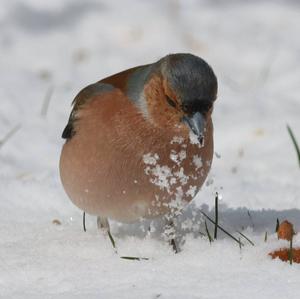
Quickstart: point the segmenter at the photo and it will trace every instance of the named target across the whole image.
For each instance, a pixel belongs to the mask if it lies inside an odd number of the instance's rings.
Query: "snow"
[[[190,130],[189,136],[189,140],[191,144],[197,144],[200,148],[200,143],[198,138],[197,135],[196,135],[191,131]]]
[[[176,163],[178,165],[180,165],[185,158],[186,160],[186,151],[184,150],[179,151],[181,152],[176,152],[175,150],[171,150],[170,157],[170,159]]]
[[[175,143],[182,144],[184,140],[184,138],[180,136],[179,136],[174,136],[172,140],[171,139],[171,144],[177,144]]]
[[[0,298],[247,298],[300,298],[299,266],[270,260],[267,253],[287,243],[279,242],[274,233],[276,218],[287,219],[295,224],[296,231],[300,231],[300,173],[294,149],[285,127],[288,122],[300,143],[300,41],[299,36],[300,18],[300,7],[297,1],[194,1],[95,1],[63,0],[44,1],[36,0],[2,0],[0,8],[0,140],[12,129],[20,124],[20,128],[0,149]],[[128,225],[112,222],[112,233],[116,242],[118,254],[114,252],[107,236],[97,230],[95,217],[87,215],[87,233],[82,230],[82,214],[68,199],[61,186],[58,170],[59,156],[63,141],[60,137],[69,115],[71,101],[81,88],[106,76],[130,67],[152,62],[171,52],[190,52],[205,58],[214,69],[219,81],[219,92],[213,115],[215,134],[215,154],[208,182],[177,222],[175,226],[185,241],[179,254],[174,254],[169,246],[161,237],[163,222],[160,218],[151,224],[151,233],[147,232],[150,223],[142,219],[140,223]],[[223,235],[210,245],[206,237],[200,237],[200,232],[205,233],[200,208],[213,217],[214,195],[216,191],[223,196],[220,205],[220,224],[238,237],[236,230],[242,230],[256,245],[252,246],[244,240],[245,246],[241,249],[234,241]],[[46,95],[54,89],[45,117],[41,112]],[[130,261],[119,258],[125,256],[149,257],[149,261]],[[300,238],[296,235],[295,246],[300,246]],[[269,239],[264,243],[264,235],[267,230]],[[174,144],[183,142],[175,137]]]
[[[194,186],[190,185],[188,191],[187,190],[186,195],[193,197],[195,196],[197,188],[197,186]]]
[[[155,165],[157,164],[157,160],[159,160],[159,157],[157,153],[156,155],[156,153],[152,155],[151,153],[146,153],[148,154],[143,155],[143,162],[146,164],[151,165]]]
[[[155,185],[160,187],[160,189],[165,189],[169,191],[170,187],[172,183],[173,174],[171,170],[168,166],[164,165],[155,165],[157,166],[150,168],[148,165],[145,169],[145,173],[150,176],[149,182],[150,181],[151,182]]]
[[[195,165],[196,169],[197,170],[203,166],[202,159],[200,156],[196,155],[194,155],[193,158],[193,164]]]

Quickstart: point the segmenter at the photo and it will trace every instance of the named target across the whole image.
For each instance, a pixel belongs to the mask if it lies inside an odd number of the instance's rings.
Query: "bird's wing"
[[[128,80],[136,71],[146,69],[144,68],[150,65],[143,65],[145,66],[140,66],[132,68],[102,79],[102,80],[88,86],[81,90],[75,98],[72,103],[73,104],[73,108],[70,115],[68,123],[65,128],[62,134],[62,138],[66,139],[70,139],[75,133],[74,126],[74,122],[76,119],[76,113],[82,105],[87,103],[92,100],[96,96],[100,95],[107,92],[111,92],[118,89],[125,94],[127,94]]]
[[[105,93],[114,91],[115,87],[110,84],[105,83],[101,82],[98,82],[93,84],[89,85],[80,91],[74,99],[72,103],[73,107],[67,124],[62,134],[62,138],[67,139],[69,139],[73,137],[75,133],[74,127],[74,123],[76,120],[76,113],[80,108],[83,105],[87,103],[92,100],[95,96],[98,96]]]

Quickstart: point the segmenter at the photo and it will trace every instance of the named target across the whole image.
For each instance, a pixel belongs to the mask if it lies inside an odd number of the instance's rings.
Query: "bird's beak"
[[[206,122],[204,116],[199,112],[197,112],[190,116],[183,116],[182,121],[184,123],[188,126],[193,133],[197,136],[200,143],[201,145],[203,142],[203,140],[204,130]]]

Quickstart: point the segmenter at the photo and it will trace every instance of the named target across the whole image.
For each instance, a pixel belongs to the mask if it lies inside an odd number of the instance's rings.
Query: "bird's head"
[[[189,54],[173,54],[168,55],[152,65],[152,70],[144,86],[144,99],[147,111],[147,117],[156,125],[160,127],[166,127],[171,126],[179,128],[186,127],[194,133],[199,139],[203,137],[203,132],[208,118],[210,117],[217,94],[217,79],[211,67],[202,59],[196,56]]]

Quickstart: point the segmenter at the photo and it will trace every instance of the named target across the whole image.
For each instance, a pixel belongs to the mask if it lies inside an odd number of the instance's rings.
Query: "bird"
[[[86,213],[98,216],[98,227],[109,227],[108,219],[126,223],[136,222],[140,219],[152,219],[165,216],[172,218],[180,214],[183,209],[198,193],[205,181],[211,167],[213,156],[213,132],[212,113],[218,90],[217,78],[212,68],[204,59],[190,53],[178,53],[167,55],[153,63],[131,68],[105,78],[82,89],[72,102],[72,110],[62,136],[65,142],[62,148],[59,165],[62,184],[68,196],[74,204]]]

